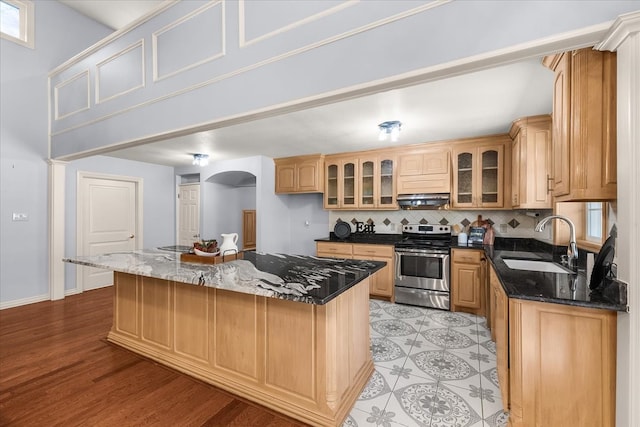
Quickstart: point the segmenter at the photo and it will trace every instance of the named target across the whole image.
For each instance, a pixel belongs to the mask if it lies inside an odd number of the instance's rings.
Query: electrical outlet
[[[502,234],[504,234],[508,232],[507,224],[500,224],[499,227],[499,232]]]
[[[12,217],[12,221],[28,221],[28,214],[26,213],[13,213]]]

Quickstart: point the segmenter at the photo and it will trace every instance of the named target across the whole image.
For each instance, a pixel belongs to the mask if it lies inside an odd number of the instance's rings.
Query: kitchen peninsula
[[[66,258],[67,262],[114,271],[114,321],[107,340],[125,348],[311,425],[338,426],[349,412],[374,370],[369,347],[369,276],[385,266],[383,262],[327,259],[316,257],[246,252],[243,259],[212,265],[180,262],[178,253],[155,250],[144,250],[86,257]]]

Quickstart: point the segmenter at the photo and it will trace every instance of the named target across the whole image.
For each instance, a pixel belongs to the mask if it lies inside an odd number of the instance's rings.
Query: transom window
[[[34,48],[34,5],[32,1],[28,0],[0,0],[0,37],[30,48]]]

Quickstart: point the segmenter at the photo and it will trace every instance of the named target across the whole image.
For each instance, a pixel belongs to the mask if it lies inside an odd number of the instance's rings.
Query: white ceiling
[[[494,68],[367,96],[181,137],[110,152],[110,156],[172,166],[185,166],[191,163],[193,153],[209,153],[211,161],[260,155],[275,157],[317,153],[328,154],[389,146],[389,142],[379,142],[377,124],[389,120],[399,120],[403,123],[398,144],[411,144],[508,132],[512,120],[526,116],[550,113],[552,108],[553,73],[541,65],[541,57]],[[59,0],[93,18],[115,28],[123,27],[127,22],[117,16],[138,14],[134,19],[157,6],[158,1],[89,1]],[[148,11],[139,12],[140,3],[146,4]],[[108,24],[120,19],[120,25]]]

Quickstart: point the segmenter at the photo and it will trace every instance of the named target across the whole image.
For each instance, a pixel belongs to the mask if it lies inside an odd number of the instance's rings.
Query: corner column
[[[640,200],[637,196],[637,190],[640,186],[640,143],[640,65],[640,11],[619,16],[601,44],[595,47],[599,50],[617,51],[617,217],[619,231],[617,241],[617,249],[618,277],[629,284],[628,291],[628,299],[629,313],[618,313],[617,348],[616,426],[640,426],[640,421],[640,378],[640,367],[637,362],[640,358],[640,268],[638,261],[640,257],[640,249],[637,244],[640,240],[640,226],[637,220],[637,215],[640,210]]]
[[[62,260],[65,254],[65,190],[66,162],[49,159],[48,162],[49,194],[48,206],[49,214],[49,278],[50,300],[56,300],[65,298],[65,266]]]

